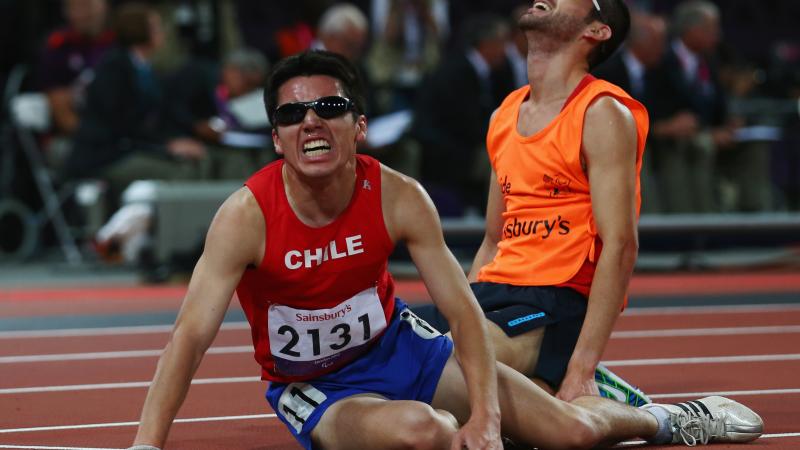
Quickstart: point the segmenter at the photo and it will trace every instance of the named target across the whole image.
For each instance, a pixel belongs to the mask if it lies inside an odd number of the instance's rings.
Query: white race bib
[[[385,330],[387,325],[383,309],[375,287],[371,287],[330,309],[305,310],[274,304],[269,308],[268,319],[270,350],[275,362],[275,370],[286,375],[301,376],[319,372],[340,362],[352,360],[366,349],[365,345]]]

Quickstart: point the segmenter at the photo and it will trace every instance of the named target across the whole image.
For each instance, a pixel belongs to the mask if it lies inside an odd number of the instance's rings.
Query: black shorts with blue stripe
[[[554,388],[558,387],[563,379],[571,356],[573,352],[586,314],[587,300],[583,295],[570,288],[548,286],[516,286],[502,283],[478,282],[470,285],[487,319],[495,323],[511,338],[545,326],[538,363],[533,375],[543,380]],[[449,326],[445,318],[434,305],[425,305],[411,308],[417,315],[443,333],[449,332]]]

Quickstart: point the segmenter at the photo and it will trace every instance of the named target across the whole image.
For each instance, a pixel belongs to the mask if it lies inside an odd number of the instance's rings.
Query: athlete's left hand
[[[451,450],[460,450],[464,449],[475,450],[502,450],[503,448],[500,432],[500,423],[499,418],[496,420],[483,420],[472,416],[469,421],[462,427],[458,431],[454,437],[451,446]]]
[[[588,375],[577,374],[577,372],[568,370],[556,395],[556,397],[564,401],[570,402],[578,397],[585,396],[599,396],[600,394],[596,383],[594,379],[594,370]]]

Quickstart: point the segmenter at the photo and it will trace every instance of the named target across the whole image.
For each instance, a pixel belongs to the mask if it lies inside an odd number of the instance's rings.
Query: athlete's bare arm
[[[489,189],[486,214],[485,235],[473,261],[468,277],[470,282],[476,282],[478,273],[481,268],[493,260],[497,252],[497,244],[502,238],[502,227],[504,221],[502,215],[505,209],[501,188],[498,184],[496,174],[492,171]]]
[[[503,219],[502,214],[505,210],[504,202],[501,189],[497,181],[496,173],[492,170],[490,181],[486,213],[485,235],[473,261],[468,277],[469,282],[476,282],[478,273],[481,268],[493,260],[497,252],[497,244],[502,238],[502,233]],[[495,109],[490,119],[490,125],[497,113]]]
[[[226,200],[213,219],[206,240],[204,251],[193,272],[189,286],[170,339],[159,361],[155,375],[145,401],[135,443],[162,447],[172,422],[187,393],[192,378],[204,354],[216,335],[233,294],[242,274],[248,265],[258,265],[264,252],[264,221],[255,199],[247,188],[242,188]]]
[[[625,297],[638,250],[638,242],[636,212],[636,179],[637,135],[635,122],[629,110],[612,97],[602,97],[593,103],[587,110],[585,117],[582,154],[586,163],[594,218],[603,247],[597,265],[591,288],[586,317],[564,379],[557,394],[559,398],[569,401],[581,395],[597,395],[598,391],[594,379],[594,371],[599,362]]]
[[[382,176],[384,215],[390,235],[394,241],[404,241],[434,302],[450,323],[457,356],[467,383],[471,414],[469,420],[459,431],[454,440],[453,448],[461,448],[461,442],[469,448],[494,448],[499,445],[500,427],[500,417],[497,393],[496,368],[493,350],[488,340],[486,324],[481,310],[469,287],[463,271],[445,244],[439,219],[431,200],[417,182],[384,167]]]

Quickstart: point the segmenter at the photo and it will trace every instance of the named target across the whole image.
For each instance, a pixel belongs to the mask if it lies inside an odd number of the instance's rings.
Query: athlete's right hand
[[[474,450],[502,450],[503,448],[500,430],[500,424],[499,420],[482,420],[471,416],[469,421],[462,427],[458,431],[454,437],[451,446],[451,450],[461,450],[465,449]]]
[[[571,402],[576,398],[583,396],[600,396],[599,390],[594,379],[594,373],[581,375],[577,370],[572,371],[568,370],[556,395],[557,398],[566,402]]]

